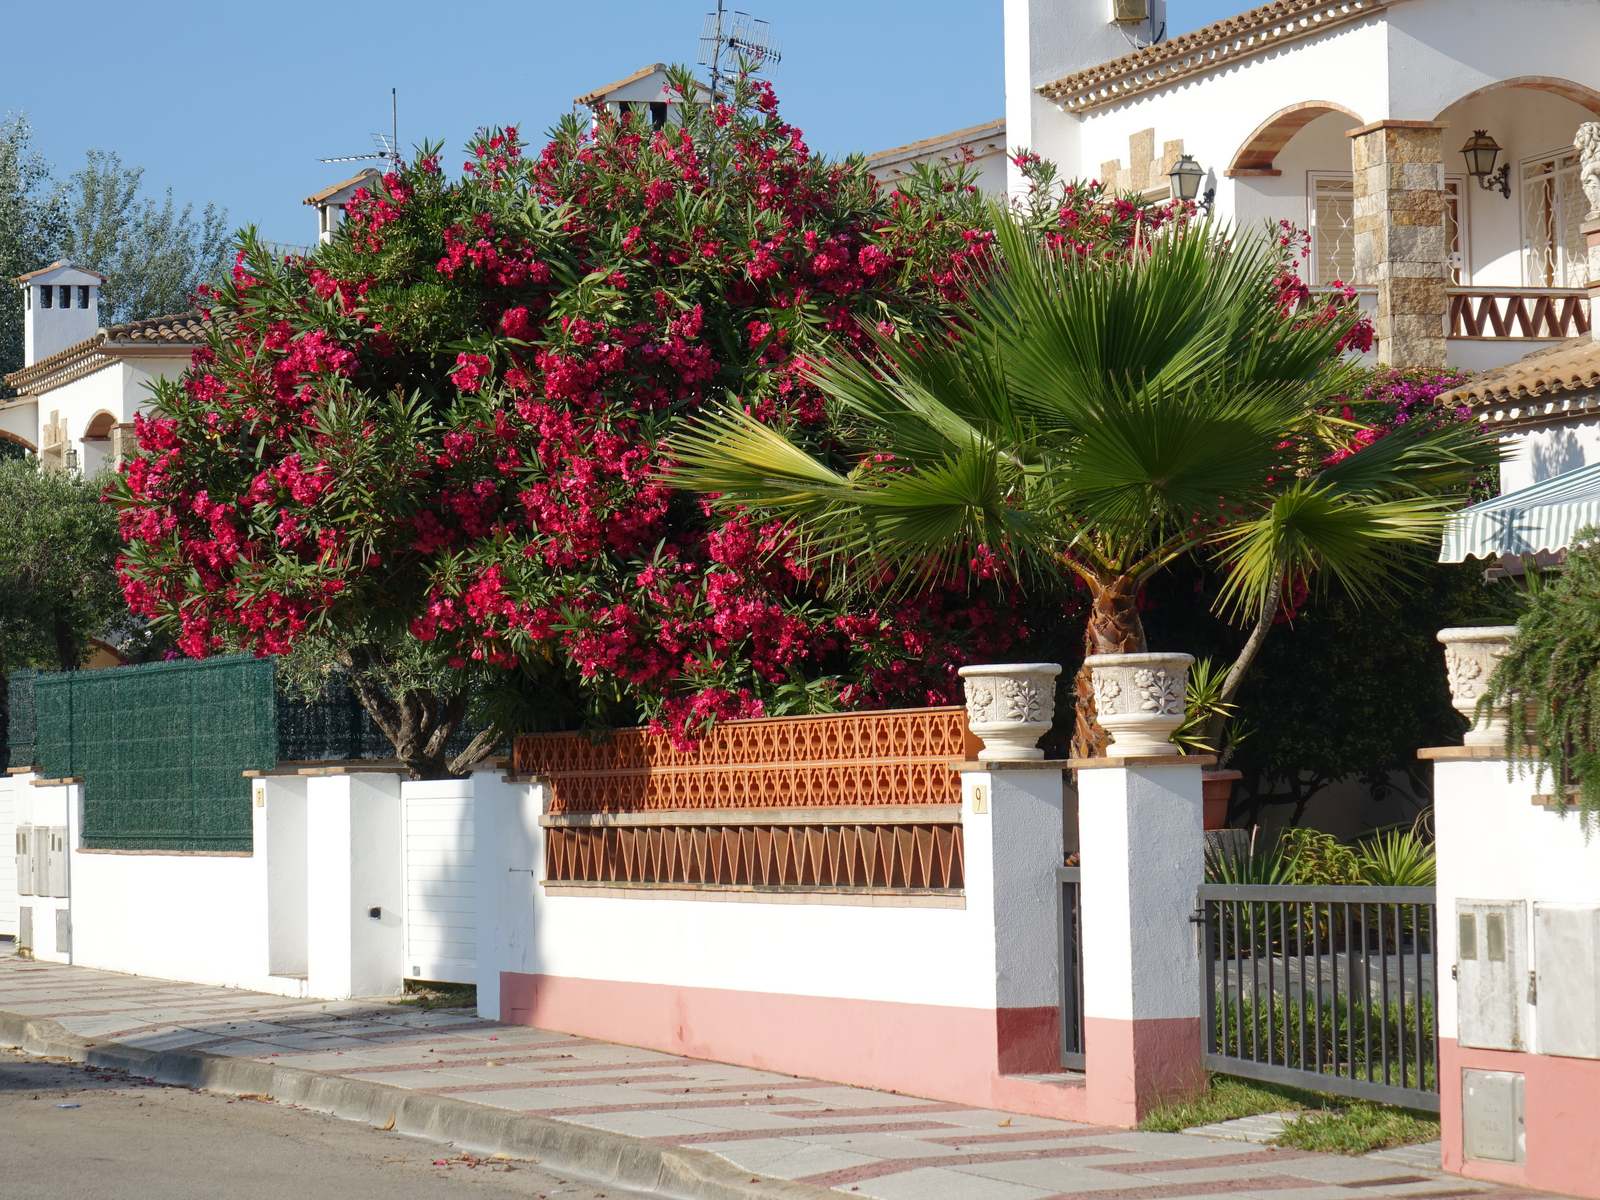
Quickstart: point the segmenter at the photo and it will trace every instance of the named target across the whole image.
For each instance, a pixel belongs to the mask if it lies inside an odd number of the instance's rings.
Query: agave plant
[[[1128,256],[1077,261],[1043,244],[1004,211],[997,213],[995,253],[970,278],[967,301],[933,337],[902,340],[876,332],[871,354],[831,358],[811,371],[862,452],[823,459],[730,403],[673,438],[674,483],[791,518],[808,554],[830,566],[841,587],[913,586],[993,555],[1023,581],[1081,579],[1093,600],[1082,649],[1087,654],[1146,650],[1137,597],[1149,578],[1182,555],[1210,555],[1224,572],[1219,610],[1255,627],[1218,693],[1229,702],[1279,609],[1286,580],[1335,580],[1360,597],[1381,590],[1434,544],[1447,511],[1496,451],[1475,429],[1404,427],[1352,453],[1356,429],[1328,413],[1326,398],[1346,391],[1352,377],[1339,352],[1355,313],[1305,320],[1282,309],[1277,243],[1200,224],[1174,230]],[[1078,672],[1075,754],[1100,753],[1105,739],[1093,722],[1089,672]]]

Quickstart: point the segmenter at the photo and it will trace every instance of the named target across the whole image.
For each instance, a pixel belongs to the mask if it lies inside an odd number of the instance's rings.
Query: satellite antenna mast
[[[397,88],[391,87],[391,131],[387,133],[375,132],[371,135],[375,150],[367,153],[326,157],[317,160],[323,163],[334,163],[385,160],[397,169],[401,163],[401,156],[399,151],[397,107]]]
[[[716,9],[707,14],[700,39],[700,64],[708,69],[713,102],[719,93],[723,74],[721,62],[723,52],[727,49],[759,69],[768,63],[781,62],[782,54],[770,33],[769,23],[736,9],[730,13],[725,6],[725,0],[717,0]]]

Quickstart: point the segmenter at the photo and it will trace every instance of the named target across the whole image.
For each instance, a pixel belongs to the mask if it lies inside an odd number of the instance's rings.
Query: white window
[[[1465,186],[1465,176],[1446,176],[1444,199],[1446,230],[1446,241],[1449,258],[1449,276],[1452,284],[1463,285],[1470,283],[1470,216],[1468,204],[1469,193]]]
[[[1311,238],[1310,283],[1314,285],[1328,285],[1338,282],[1352,285],[1356,280],[1353,177],[1349,175],[1309,175],[1308,203]]]
[[[1565,150],[1521,163],[1523,247],[1523,285],[1533,287],[1583,287],[1587,281],[1586,242],[1580,228],[1587,208],[1580,181],[1579,158],[1575,150]]]

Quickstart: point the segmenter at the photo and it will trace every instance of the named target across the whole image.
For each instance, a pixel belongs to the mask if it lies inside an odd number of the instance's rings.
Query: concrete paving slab
[[[778,1180],[793,1198],[826,1196],[825,1189],[886,1200],[1061,1200],[1177,1200],[1190,1197],[1283,1197],[1299,1200],[1496,1191],[1437,1171],[1437,1146],[1398,1158],[1271,1154],[1237,1128],[1212,1136],[1115,1131],[836,1084],[480,1020],[473,1012],[426,1010],[375,1001],[313,1003],[0,958],[0,1028],[14,1032],[28,1023],[5,1015],[25,1012],[59,1023],[63,1037],[115,1037],[147,1055],[103,1043],[93,1053],[131,1062],[210,1064],[193,1076],[212,1087],[257,1092],[382,1126],[398,1113],[418,1128],[485,1143],[520,1137],[519,1152],[568,1153],[617,1169],[618,1163],[697,1179],[721,1171],[723,1185],[746,1197],[777,1195]],[[212,1057],[185,1060],[186,1047]]]

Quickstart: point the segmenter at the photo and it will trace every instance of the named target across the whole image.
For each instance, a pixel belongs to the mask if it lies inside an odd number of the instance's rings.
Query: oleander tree
[[[1024,220],[1000,212],[994,253],[967,265],[965,296],[934,335],[895,339],[871,332],[868,351],[807,364],[803,378],[859,425],[858,447],[823,454],[729,404],[674,438],[674,482],[713,495],[718,506],[769,511],[796,526],[805,556],[850,586],[891,578],[920,587],[950,578],[972,560],[995,560],[1010,579],[1079,582],[1091,597],[1083,654],[1144,651],[1140,598],[1147,583],[1177,559],[1201,555],[1221,573],[1217,611],[1251,627],[1220,693],[1231,702],[1281,608],[1286,590],[1336,583],[1356,598],[1382,592],[1428,554],[1448,513],[1495,451],[1469,424],[1403,421],[1379,434],[1329,403],[1357,381],[1344,353],[1367,339],[1353,304],[1313,305],[1292,270],[1296,239],[1290,230],[1275,239],[1186,221],[1119,254],[1084,254],[1042,241]],[[1076,680],[1075,754],[1101,751],[1105,737],[1093,722],[1087,669]]]
[[[309,258],[278,262],[247,232],[230,273],[205,295],[208,337],[183,378],[161,384],[112,498],[121,512],[123,590],[132,611],[169,627],[190,656],[240,649],[283,656],[283,674],[310,693],[342,674],[414,774],[462,771],[506,730],[649,722],[684,741],[714,718],[956,700],[960,664],[1006,655],[1029,631],[985,556],[918,590],[841,594],[783,521],[755,511],[722,510],[661,480],[668,435],[690,417],[734,395],[752,418],[821,454],[856,437],[854,419],[831,410],[807,367],[918,336],[963,294],[968,266],[991,253],[990,215],[967,167],[922,171],[893,190],[879,190],[861,160],[823,161],[781,117],[770,85],[741,78],[725,103],[682,106],[683,118],[656,130],[636,115],[563,120],[536,154],[512,127],[486,130],[474,140],[461,178],[449,179],[432,147],[354,197],[339,235]],[[1035,189],[1022,206],[1036,237],[1087,255],[1120,249],[1179,213],[1059,182],[1034,162]],[[449,745],[464,723],[483,731],[465,747]]]

